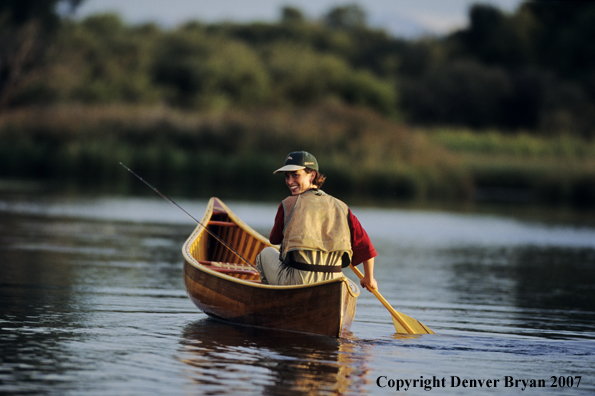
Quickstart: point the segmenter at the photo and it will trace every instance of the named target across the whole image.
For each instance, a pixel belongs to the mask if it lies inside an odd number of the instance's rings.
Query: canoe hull
[[[187,242],[183,251],[185,259],[184,266],[184,282],[188,296],[197,307],[207,314],[233,323],[337,337],[345,336],[353,322],[359,288],[352,281],[345,277],[309,285],[287,286],[274,286],[260,284],[258,279],[240,279],[229,274],[224,274],[198,262],[207,259],[214,260],[218,257],[212,257],[205,250],[212,250],[204,242],[201,248],[196,248],[203,230],[200,224]],[[232,212],[220,201],[213,197],[204,217],[209,218],[209,208],[218,207],[217,213]],[[256,235],[267,242],[257,249],[257,253],[251,252],[252,257],[269,244],[262,236]],[[248,227],[246,232],[257,233]],[[233,213],[228,220],[235,220]],[[250,244],[243,242],[240,246]]]
[[[347,289],[347,281],[341,281],[301,288],[259,287],[212,275],[198,269],[186,261],[184,267],[184,276],[187,293],[194,304],[204,312],[212,316],[239,324],[318,334],[337,337],[342,336],[351,326],[355,313],[356,300]]]

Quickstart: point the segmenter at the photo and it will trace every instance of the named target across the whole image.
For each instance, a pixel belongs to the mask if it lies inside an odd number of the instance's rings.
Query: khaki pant
[[[308,284],[343,277],[342,272],[330,273],[298,270],[287,266],[279,260],[279,251],[271,247],[267,247],[261,251],[256,260],[256,267],[260,274],[262,283],[273,285],[293,285]],[[338,258],[323,252],[313,251],[302,251],[300,255],[302,259],[298,261],[309,263],[323,263],[331,266]]]

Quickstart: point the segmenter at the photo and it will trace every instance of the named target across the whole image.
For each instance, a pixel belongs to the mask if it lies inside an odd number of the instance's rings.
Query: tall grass
[[[591,159],[595,158],[595,141],[586,141],[575,136],[565,135],[560,135],[549,137],[531,135],[527,132],[511,135],[496,131],[490,131],[480,132],[468,130],[439,129],[431,132],[432,140],[454,152],[465,153],[517,156],[536,158],[542,158]]]
[[[530,202],[538,201],[547,203],[564,204],[581,207],[595,207],[595,141],[588,141],[572,136],[562,135],[549,137],[535,136],[525,133],[511,135],[494,131],[482,132],[461,131],[442,129],[427,133],[431,140],[456,154],[460,162],[474,181],[475,191],[485,198],[498,194],[498,199],[506,199],[505,193],[509,194],[508,199]]]
[[[363,200],[454,201],[472,201],[478,199],[509,199],[530,202],[537,201],[595,207],[595,143],[560,137],[548,139],[524,135],[510,136],[495,132],[479,134],[468,131],[445,130],[421,131],[388,120],[369,110],[332,104],[308,108],[235,110],[210,113],[188,113],[164,107],[107,106],[103,107],[70,106],[23,109],[0,115],[0,178],[38,178],[72,182],[82,187],[97,185],[117,189],[132,189],[139,184],[118,165],[121,161],[161,187],[184,195],[201,196],[229,194],[237,198],[282,197],[285,193],[281,177],[271,173],[283,163],[287,152],[306,149],[316,156],[327,179],[324,189],[337,196]]]
[[[44,178],[75,180],[82,184],[90,182],[119,184],[126,175],[119,167],[120,160],[159,182],[180,187],[189,195],[222,188],[233,188],[240,193],[263,194],[266,189],[278,187],[281,181],[271,173],[283,162],[287,153],[296,150],[308,150],[320,159],[322,171],[328,176],[327,188],[337,193],[367,196],[387,194],[400,198],[422,198],[429,185],[434,190],[453,186],[441,186],[431,174],[440,173],[455,163],[445,151],[431,145],[426,137],[384,119],[371,111],[336,105],[326,105],[304,109],[262,109],[205,114],[186,113],[168,108],[124,107],[116,106],[87,108],[78,106],[25,109],[2,115],[0,119],[0,176]]]

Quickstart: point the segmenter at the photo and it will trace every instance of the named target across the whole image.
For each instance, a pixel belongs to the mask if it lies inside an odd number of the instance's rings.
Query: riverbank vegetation
[[[44,1],[28,0],[1,4],[0,77],[0,177],[69,181],[80,185],[130,186],[129,176],[119,165],[120,160],[160,185],[187,195],[234,194],[264,196],[279,183],[271,173],[288,152],[303,148],[320,157],[330,192],[365,199],[405,201],[488,201],[557,204],[593,208],[595,204],[595,57],[595,6],[588,2],[525,1],[514,14],[505,13],[490,5],[475,5],[469,10],[470,26],[447,36],[406,40],[367,26],[365,11],[356,5],[333,8],[318,20],[308,20],[297,8],[285,7],[278,22],[241,24],[192,21],[168,30],[153,24],[127,26],[116,14],[96,15],[78,21],[51,7],[23,7],[34,3],[79,5],[80,0]]]
[[[326,188],[329,192],[364,200],[426,201],[506,201],[520,203],[536,202],[591,207],[595,191],[595,142],[568,136],[542,137],[527,135],[509,135],[494,131],[481,133],[457,129],[417,129],[387,119],[369,109],[333,104],[288,110],[254,109],[248,111],[232,110],[207,114],[162,107],[130,106],[60,106],[16,111],[0,116],[0,168],[5,176],[78,182],[81,187],[100,186],[128,189],[136,183],[120,166],[120,161],[165,188],[189,196],[227,193],[256,198],[278,190],[279,178],[272,174],[288,153],[297,147],[314,152],[322,159],[322,170],[329,178]]]

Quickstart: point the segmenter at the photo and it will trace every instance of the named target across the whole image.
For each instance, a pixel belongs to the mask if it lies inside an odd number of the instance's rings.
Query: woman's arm
[[[278,208],[275,218],[274,225],[271,231],[269,238],[270,242],[274,245],[278,245],[282,243],[283,238],[284,218],[284,210],[282,202]]]
[[[349,225],[351,234],[353,255],[352,258],[352,264],[356,266],[378,255],[373,246],[371,241],[365,230],[364,230],[356,216],[349,209]]]
[[[377,281],[375,280],[373,272],[374,270],[374,258],[371,258],[363,262],[364,272],[364,277],[360,281],[360,285],[364,288],[368,290],[374,289],[378,289]]]

